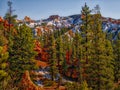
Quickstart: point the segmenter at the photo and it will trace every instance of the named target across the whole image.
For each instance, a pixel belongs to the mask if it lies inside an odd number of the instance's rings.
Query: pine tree
[[[115,82],[118,82],[120,79],[120,34],[119,32],[117,39],[112,43],[115,45],[113,45],[115,57],[115,61],[114,65],[115,69],[114,72],[115,78]]]
[[[19,81],[21,78],[23,74],[26,70],[30,70],[34,69],[35,65],[34,64],[34,58],[36,54],[34,50],[34,41],[32,31],[30,28],[25,25],[20,26],[17,30],[17,35],[14,35],[12,39],[12,44],[10,44],[9,48],[9,52],[10,58],[9,56],[10,70],[11,71],[10,73],[11,79],[12,77],[15,85],[19,82]]]
[[[61,36],[57,39],[56,43],[57,53],[56,51],[57,55],[57,58],[58,62],[57,60],[58,64],[58,69],[60,70],[61,67],[65,58],[65,54],[63,48],[63,43],[62,36]]]
[[[56,50],[56,44],[55,40],[54,35],[52,32],[49,39],[49,52],[50,58],[49,59],[50,69],[51,79],[52,81],[55,80],[56,77],[58,73],[57,63]]]
[[[77,58],[77,50],[76,52],[77,48],[75,45],[74,40],[73,38],[72,45],[72,53],[71,58],[71,62],[73,65],[76,60]]]
[[[0,30],[0,90],[5,90],[6,87],[8,83],[8,76],[9,78],[8,72],[9,68],[8,70],[8,59],[9,55],[7,51],[6,52],[7,48],[8,47],[6,47],[8,43],[7,39],[4,37],[4,35],[3,30]],[[2,29],[4,29],[3,27]]]
[[[8,76],[8,71],[7,73],[8,67],[8,63],[7,59],[8,61],[8,56],[9,56],[8,52],[3,52],[3,48],[4,49],[1,45],[0,48],[0,89],[3,90],[3,88],[7,87],[3,85],[6,85],[4,83],[6,80]]]
[[[89,75],[88,73],[88,75],[89,77],[87,81],[89,86],[91,86],[93,90],[113,90],[113,79],[114,81],[113,72],[113,51],[110,41],[107,40],[105,36],[106,36],[105,33],[104,34],[101,28],[101,16],[100,14],[96,14],[94,15],[93,16],[93,24],[92,26],[94,27],[92,27],[94,31],[94,40],[92,41],[93,43],[94,49],[93,47],[94,51],[92,52],[93,54],[91,61],[90,59],[90,64],[88,70]]]
[[[86,81],[83,81],[81,85],[80,84],[80,89],[78,90],[89,90],[88,85]]]
[[[106,67],[107,75],[106,76],[106,80],[107,80],[108,77],[109,79],[107,82],[106,87],[105,85],[106,89],[113,89],[114,87],[114,62],[115,62],[114,58],[114,54],[112,45],[111,41],[107,40],[106,41],[105,47],[106,49],[106,65],[107,63]],[[108,61],[107,62],[107,60],[108,60]],[[105,81],[105,82],[106,82],[106,81]]]
[[[76,58],[78,61],[78,65],[77,63],[78,67],[78,74],[79,72],[78,77],[78,82],[81,84],[83,81],[83,65],[85,62],[83,59],[82,46],[82,41],[81,43],[82,39],[81,35],[82,34],[78,33],[78,30],[75,34],[75,36],[73,40],[73,43],[75,47],[76,51]]]
[[[82,41],[84,45],[83,45],[85,49],[84,51],[86,63],[88,63],[88,60],[89,56],[88,58],[90,51],[90,47],[91,49],[90,45],[91,41],[91,37],[93,32],[91,29],[91,13],[90,15],[91,10],[89,10],[89,8],[85,2],[85,6],[83,7],[82,8],[82,12],[81,10],[82,16],[82,20],[83,22],[81,28],[82,31],[81,34],[83,38]]]
[[[7,47],[8,41],[4,35],[4,29],[5,31],[4,25],[1,21],[0,24],[0,90],[5,90],[8,84],[8,78],[9,80],[8,76],[9,77],[8,72],[9,68],[8,70],[8,61],[9,53],[7,51]]]
[[[92,35],[93,36],[92,24],[92,20],[91,22],[92,18],[91,11],[87,5],[86,2],[84,7],[82,7],[82,12],[81,10],[82,16],[82,20],[83,22],[81,28],[82,42],[81,40],[82,46],[82,58],[85,62],[83,65],[83,80],[86,80],[88,77],[87,73],[88,74],[89,74],[87,68],[88,70],[88,67],[90,63],[89,62],[92,58],[92,52],[94,52],[93,49],[94,51],[93,46],[92,44],[94,43],[92,43],[93,39]]]
[[[8,41],[4,34],[5,30],[4,26],[2,22],[0,22],[0,46],[3,46],[8,44]]]
[[[12,34],[13,34],[15,30],[15,26],[17,29],[17,22],[16,21],[17,15],[13,15],[13,11],[14,11],[12,8],[12,2],[10,1],[8,1],[8,6],[9,8],[7,13],[5,14],[4,19],[8,22],[8,26],[6,31],[4,32],[5,36],[8,40],[12,38]]]
[[[8,6],[9,8],[7,13],[5,14],[4,19],[8,21],[10,25],[11,24],[15,24],[16,22],[17,15],[12,15],[14,10],[12,8],[12,2],[10,1],[8,1]]]
[[[66,55],[66,61],[64,61],[70,64],[72,63],[71,60],[72,62],[71,58],[72,60],[71,56],[72,48],[72,41],[70,37],[67,36],[69,35],[64,35],[63,39],[64,45],[63,47],[65,55]],[[67,54],[68,54],[68,55],[67,56]]]

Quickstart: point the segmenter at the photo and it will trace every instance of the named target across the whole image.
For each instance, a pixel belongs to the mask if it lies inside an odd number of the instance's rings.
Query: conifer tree
[[[63,48],[63,43],[62,36],[61,36],[57,39],[56,43],[57,53],[56,51],[57,55],[57,58],[58,62],[57,60],[58,66],[59,71],[60,69],[60,68],[62,65],[65,58],[65,54]]]
[[[81,35],[82,34],[78,33],[78,30],[75,34],[75,36],[73,40],[73,43],[75,47],[76,51],[76,58],[78,61],[78,65],[77,63],[78,67],[78,74],[79,72],[78,77],[78,82],[81,84],[83,81],[83,65],[85,62],[83,59],[82,46],[82,41],[81,43],[82,39]]]
[[[80,84],[80,89],[78,90],[89,90],[88,85],[86,81],[83,81],[81,85]]]
[[[83,22],[81,28],[82,31],[81,34],[83,37],[82,41],[84,45],[85,50],[84,51],[85,56],[84,56],[87,64],[88,62],[88,60],[89,56],[88,58],[90,51],[90,45],[91,37],[90,36],[92,35],[91,24],[91,13],[90,15],[91,11],[87,5],[86,2],[84,7],[82,7],[82,12],[81,10],[82,16],[82,20]]]
[[[0,22],[0,46],[3,46],[8,44],[8,41],[4,34],[5,30],[4,26],[2,22]]]
[[[7,51],[6,52],[7,48],[8,47],[6,47],[8,43],[8,41],[5,37],[3,32],[4,30],[3,24],[1,22],[0,24],[0,88],[1,90],[5,89],[8,83],[7,80],[8,82],[8,75],[9,77],[8,72],[8,59],[9,55]]]
[[[68,44],[69,46],[68,37],[69,36],[65,35],[63,37],[63,50],[65,57],[64,61],[63,59],[62,70],[64,72],[61,72],[65,74],[65,72],[66,72],[68,67],[67,63],[66,54],[68,50]]]
[[[71,64],[72,62],[71,54],[72,50],[72,38],[70,37],[67,36],[69,35],[65,35],[63,40],[64,44],[63,49],[64,47],[64,51],[66,55],[66,59],[65,63],[67,60],[67,63]],[[68,54],[68,55],[67,56],[67,54]]]
[[[12,2],[10,1],[8,1],[8,6],[9,8],[7,13],[5,14],[4,19],[7,21],[9,26],[8,25],[7,31],[4,32],[5,35],[10,42],[9,38],[10,40],[12,38],[13,30],[14,32],[16,26],[17,29],[17,22],[16,21],[17,15],[13,15],[13,11],[14,11],[12,7]],[[13,27],[14,25],[14,28],[11,27]]]
[[[20,26],[17,30],[17,35],[14,35],[12,39],[12,44],[10,44],[9,48],[9,52],[10,58],[9,56],[10,70],[11,71],[10,74],[11,78],[13,78],[14,84],[17,85],[17,84],[21,78],[23,74],[26,70],[30,70],[34,69],[35,65],[34,60],[34,58],[36,54],[34,50],[34,41],[32,31],[30,28],[25,25]]]
[[[94,49],[92,58],[90,61],[90,64],[88,68],[88,79],[87,81],[89,86],[92,87],[93,90],[113,90],[113,79],[114,81],[113,72],[113,50],[111,44],[106,38],[105,36],[107,36],[103,32],[101,28],[101,16],[100,14],[97,14],[93,15],[93,23],[92,28],[94,31],[94,40],[92,41]]]
[[[120,33],[119,33],[116,40],[115,40],[113,44],[114,44],[113,47],[114,49],[115,59],[114,68],[115,66],[114,72],[115,78],[115,82],[118,82],[120,79]]]
[[[8,41],[4,35],[4,31],[5,29],[3,23],[0,22],[0,90],[5,90],[8,83],[8,78],[9,80],[8,76],[9,78],[8,71],[9,71],[8,62],[9,53],[7,51],[7,47]]]
[[[1,30],[1,29],[5,29],[1,27],[0,31],[0,81],[4,80],[7,75],[8,74],[6,70],[7,64],[8,52],[7,52],[3,50],[5,48],[3,48],[7,43],[7,39],[4,37],[3,30]],[[2,26],[1,24],[0,26]]]
[[[0,48],[0,89],[3,90],[3,88],[7,87],[3,85],[5,85],[4,81],[5,82],[6,81],[8,76],[8,71],[7,73],[8,69],[8,60],[7,62],[8,58],[8,55],[9,57],[8,52],[4,52],[3,48],[4,49],[1,45]]]
[[[49,52],[50,58],[49,59],[50,69],[51,79],[52,81],[55,80],[56,77],[58,73],[57,63],[56,50],[56,44],[55,40],[54,35],[52,32],[49,39]]]
[[[85,62],[83,65],[84,69],[83,67],[83,80],[85,80],[89,77],[87,77],[88,75],[86,74],[89,74],[87,68],[88,70],[88,67],[90,63],[89,62],[92,58],[92,53],[94,49],[93,48],[93,44],[92,46],[93,42],[92,44],[93,36],[92,38],[93,32],[93,31],[91,27],[92,25],[92,21],[91,23],[92,17],[91,18],[92,14],[91,16],[91,11],[85,2],[85,6],[83,7],[82,8],[82,12],[81,10],[82,17],[81,17],[83,22],[81,28],[82,43],[82,57]]]
[[[72,48],[70,49],[72,49],[71,62],[73,65],[76,60],[77,58],[77,50],[76,52],[77,47],[75,45],[74,40],[73,38],[72,44]]]
[[[13,11],[14,11],[12,7],[12,2],[10,1],[8,1],[8,6],[9,8],[7,13],[5,14],[4,19],[8,21],[10,25],[11,24],[15,24],[16,22],[17,15],[13,15]]]

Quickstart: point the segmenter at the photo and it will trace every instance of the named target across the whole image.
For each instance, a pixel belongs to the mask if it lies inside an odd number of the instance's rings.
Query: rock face
[[[59,19],[61,17],[58,15],[52,15],[48,17],[50,18],[48,19],[52,20]]]
[[[22,88],[21,86],[22,90],[45,90],[41,88],[42,87],[37,86],[32,82],[30,78],[29,71],[26,71],[23,76],[21,82],[21,84]]]
[[[33,22],[33,21],[29,16],[25,16],[24,19],[25,22]]]

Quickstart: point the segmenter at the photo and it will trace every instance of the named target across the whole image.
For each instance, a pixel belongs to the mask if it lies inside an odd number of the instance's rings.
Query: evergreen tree
[[[81,43],[82,39],[82,38],[80,34],[79,32],[78,34],[78,30],[75,34],[75,36],[73,40],[73,43],[75,47],[76,51],[76,58],[78,61],[78,72],[79,72],[78,76],[79,74],[78,78],[78,82],[81,84],[83,81],[83,65],[85,62],[83,59],[82,46],[82,41]]]
[[[0,89],[3,90],[4,90],[5,86],[6,88],[5,82],[8,83],[6,82],[8,75],[8,71],[7,73],[8,67],[8,60],[7,62],[8,58],[8,55],[9,57],[8,52],[4,52],[3,48],[4,49],[1,45],[0,47]]]
[[[64,45],[63,43],[64,47],[63,45],[64,52],[66,56],[66,61],[64,61],[70,64],[72,63],[71,60],[72,62],[71,58],[72,60],[71,56],[72,48],[72,42],[71,37],[68,37],[68,35],[64,35],[63,39]],[[68,55],[67,56],[67,54],[68,54]]]
[[[82,16],[82,20],[83,22],[81,28],[82,31],[81,34],[83,37],[82,41],[84,45],[83,45],[85,50],[84,51],[85,56],[84,57],[86,61],[87,64],[88,62],[88,58],[90,57],[88,57],[90,52],[90,48],[91,36],[93,32],[92,33],[91,26],[91,13],[90,15],[91,10],[89,10],[89,8],[85,2],[85,6],[83,7],[82,8],[82,12],[81,10]]]
[[[7,47],[8,41],[4,35],[4,31],[5,29],[3,23],[0,22],[0,90],[6,90],[6,88],[8,84],[8,78],[9,80],[8,76],[9,78],[8,72],[9,68],[8,67],[8,59],[9,55],[7,51]]]
[[[12,15],[14,10],[12,8],[12,2],[10,1],[8,1],[8,6],[9,8],[7,13],[5,14],[4,19],[8,21],[10,25],[11,24],[15,24],[16,22],[17,15]]]
[[[2,22],[0,22],[0,46],[3,46],[8,44],[8,41],[4,34],[5,30],[4,26]]]
[[[12,39],[12,44],[10,44],[9,49],[9,53],[10,57],[9,58],[10,68],[11,72],[10,73],[12,79],[13,77],[13,79],[15,86],[17,82],[18,83],[21,78],[21,77],[26,70],[30,70],[34,69],[35,65],[34,64],[34,58],[36,54],[34,50],[34,41],[32,31],[30,28],[25,25],[20,26],[17,30],[17,35],[14,35]]]
[[[93,36],[92,24],[92,20],[91,22],[92,18],[91,15],[92,17],[91,13],[90,15],[91,11],[87,5],[86,2],[84,7],[82,7],[82,12],[81,10],[82,16],[82,20],[83,22],[81,28],[82,42],[81,41],[82,45],[82,58],[85,62],[83,65],[83,80],[86,80],[88,77],[87,73],[88,74],[89,74],[87,68],[88,70],[88,67],[90,63],[88,62],[92,59],[92,55],[93,53],[91,52],[94,52],[93,45],[92,46],[93,42],[92,44],[93,39],[92,35]]]
[[[88,85],[86,81],[83,81],[81,85],[80,84],[80,89],[78,90],[89,90]]]
[[[7,23],[8,21],[8,26],[6,32],[4,29],[4,35],[7,39],[9,43],[8,46],[9,47],[12,43],[13,36],[16,32],[16,30],[18,27],[16,26],[18,26],[16,21],[17,15],[13,15],[13,11],[14,11],[12,8],[12,2],[10,1],[8,1],[8,6],[9,8],[7,13],[5,14],[4,19],[4,21],[5,19]]]
[[[118,82],[120,79],[120,33],[119,33],[117,38],[114,42],[113,45],[114,43],[113,47],[114,49],[115,59],[114,68],[115,66],[114,72],[115,78],[115,82]]]
[[[97,14],[93,15],[93,23],[92,28],[94,31],[94,40],[92,41],[94,49],[92,53],[93,53],[92,59],[90,60],[90,64],[88,68],[88,79],[87,81],[89,86],[91,86],[93,90],[113,90],[113,79],[114,81],[113,72],[113,51],[110,41],[107,40],[105,36],[107,36],[103,32],[101,28],[101,16],[100,14]]]
[[[2,23],[0,23],[0,90],[5,90],[6,87],[8,83],[7,80],[8,82],[8,75],[9,77],[8,72],[8,55],[9,57],[7,50],[6,52],[7,48],[8,47],[6,47],[8,43],[8,41],[5,37],[3,32],[4,28]]]
[[[49,51],[50,59],[49,57],[50,70],[51,77],[52,81],[55,80],[56,77],[58,73],[57,63],[56,50],[56,44],[55,40],[54,35],[52,32],[49,39]]]
[[[63,42],[62,37],[61,35],[57,40],[56,43],[57,53],[56,51],[57,55],[57,58],[58,62],[57,60],[58,64],[58,68],[60,71],[60,68],[62,65],[65,58],[65,54],[63,48],[64,50],[63,46]]]
[[[72,65],[73,65],[77,58],[77,50],[76,52],[77,47],[75,45],[74,40],[73,38],[72,45],[72,49],[71,47],[72,51],[71,60]]]

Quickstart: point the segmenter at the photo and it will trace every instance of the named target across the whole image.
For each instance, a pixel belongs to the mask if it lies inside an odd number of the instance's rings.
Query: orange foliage
[[[8,48],[8,46],[6,45],[3,46],[3,52],[2,50],[3,53],[7,52]]]
[[[36,40],[35,43],[35,48],[34,49],[38,54],[36,57],[36,59],[44,61],[48,61],[48,57],[49,57],[48,53],[46,52],[48,48],[42,48],[39,41]]]
[[[36,28],[37,30],[37,34],[39,37],[42,33],[41,28]]]
[[[0,18],[0,22],[3,22],[3,18],[1,16]]]
[[[39,53],[43,52],[42,51],[42,49],[39,41],[37,40],[35,40],[35,46],[34,50],[38,52]]]
[[[70,62],[71,54],[72,56],[72,51],[70,50],[71,51],[67,51],[66,54],[66,60],[67,64],[72,64]]]
[[[35,60],[37,66],[40,67],[47,67],[48,65],[46,62]]]
[[[7,20],[4,20],[1,16],[0,18],[0,23],[3,25],[4,29],[4,30],[8,31],[10,29],[8,28],[13,28],[13,24],[9,24]],[[15,33],[15,32],[16,31],[12,32]]]
[[[78,74],[76,70],[73,70],[72,77],[73,78],[78,78]]]

